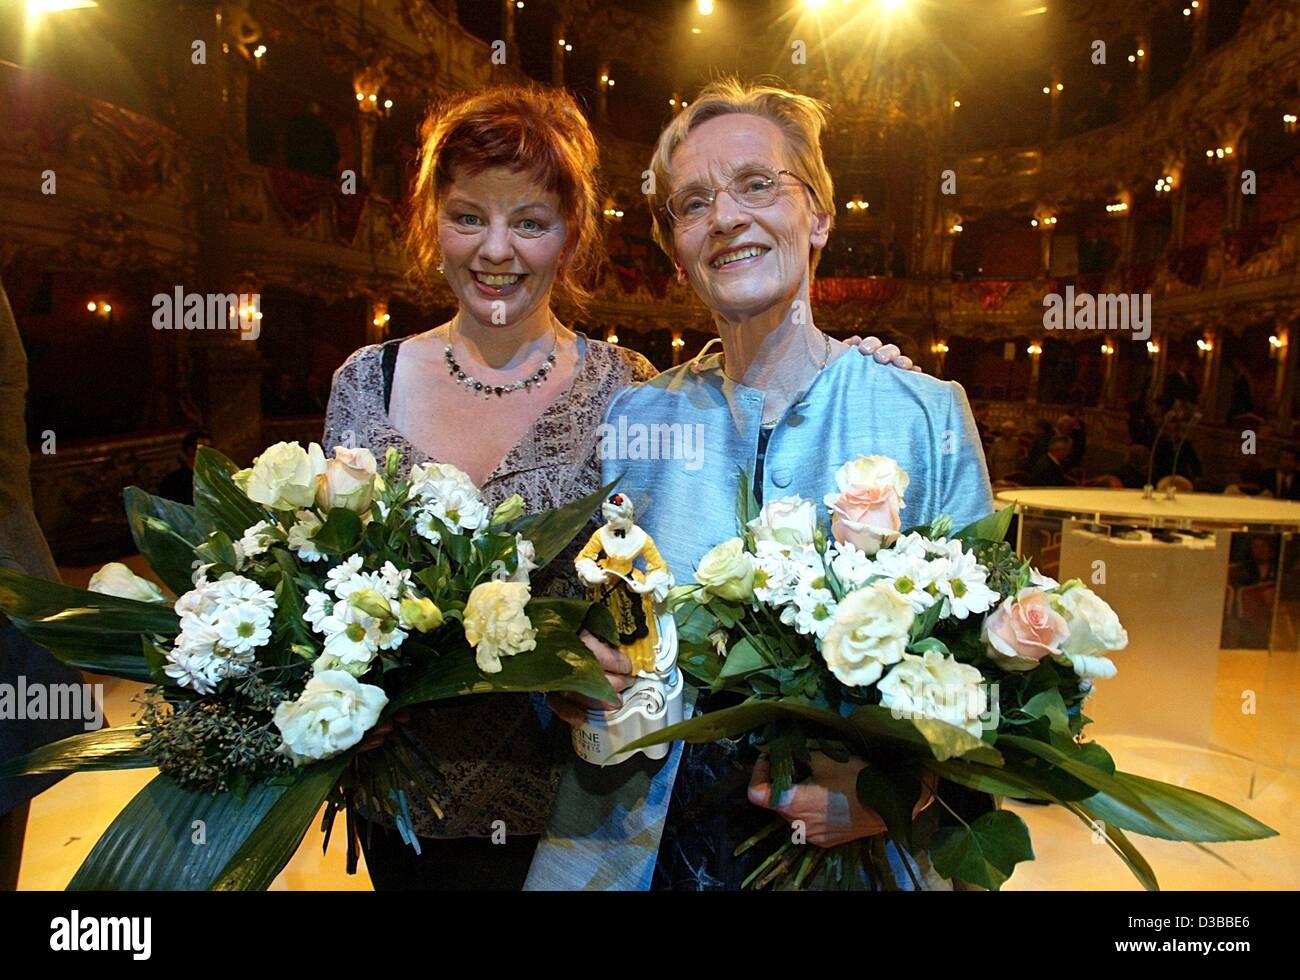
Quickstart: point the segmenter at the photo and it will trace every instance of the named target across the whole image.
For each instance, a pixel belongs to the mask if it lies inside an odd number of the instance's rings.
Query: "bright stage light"
[[[803,0],[805,7],[811,10],[817,10],[823,8],[826,4],[827,0]]]
[[[26,10],[28,18],[34,18],[44,14],[68,10],[93,8],[98,6],[97,0],[27,0]]]
[[[887,12],[896,12],[904,8],[907,4],[908,0],[878,0],[880,7]]]
[[[714,11],[714,0],[697,0],[697,9],[700,14],[706,16],[711,15]]]

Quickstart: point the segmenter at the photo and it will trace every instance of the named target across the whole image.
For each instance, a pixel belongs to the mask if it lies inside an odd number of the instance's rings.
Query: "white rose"
[[[316,504],[324,510],[341,507],[362,515],[369,509],[375,488],[377,472],[377,462],[370,450],[363,448],[349,448],[340,446],[334,449],[334,458],[327,461],[324,472],[318,477],[315,498]]]
[[[699,594],[699,600],[706,603],[711,596],[733,601],[744,602],[753,599],[754,569],[753,557],[744,550],[744,543],[741,538],[736,537],[717,545],[701,558],[695,573],[695,579],[703,587]]]
[[[755,541],[776,541],[790,548],[804,548],[812,545],[817,521],[815,502],[796,496],[774,499],[764,505],[758,517],[750,521],[747,526],[753,532]]]
[[[251,500],[277,510],[290,510],[311,505],[316,495],[317,479],[326,469],[326,461],[320,446],[313,442],[306,451],[295,441],[278,443],[270,447],[255,459],[253,467],[234,473],[233,480]]]
[[[479,496],[480,489],[465,472],[450,464],[439,463],[415,464],[411,469],[410,476],[413,496],[423,496],[430,485],[445,482],[450,482],[459,486],[467,492]]]
[[[879,680],[885,666],[898,663],[904,655],[914,615],[911,604],[883,582],[877,582],[848,594],[837,606],[833,620],[822,642],[822,653],[827,666],[844,685],[852,687],[866,686]]]
[[[167,601],[162,592],[154,583],[135,574],[126,565],[111,561],[91,576],[88,591],[146,602],[154,602]]]
[[[1086,677],[1109,678],[1117,672],[1113,662],[1101,654],[1124,649],[1128,643],[1128,636],[1114,610],[1090,589],[1084,586],[1067,583],[1067,587],[1056,596],[1053,604],[1064,617],[1069,627],[1069,636],[1061,646],[1062,652],[1079,676]]]
[[[956,726],[978,737],[982,729],[981,716],[987,712],[987,695],[980,670],[935,650],[928,650],[921,656],[905,655],[876,686],[881,693],[881,705],[890,708],[895,718],[930,718]]]
[[[525,607],[530,597],[530,588],[526,583],[490,581],[479,584],[472,590],[463,613],[463,624],[466,638],[476,652],[476,663],[486,673],[496,673],[501,671],[500,658],[536,649],[536,632],[527,616]]]
[[[314,674],[296,701],[284,702],[277,706],[273,720],[283,739],[281,751],[292,759],[296,765],[330,758],[359,743],[367,731],[375,725],[388,699],[381,687],[359,683],[351,674],[341,670],[327,670]]]

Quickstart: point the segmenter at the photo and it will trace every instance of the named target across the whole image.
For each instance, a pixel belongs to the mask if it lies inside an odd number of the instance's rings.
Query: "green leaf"
[[[315,650],[317,645],[316,640],[303,616],[305,609],[295,579],[298,571],[296,561],[290,552],[282,548],[272,548],[272,555],[283,574],[274,591],[276,604],[273,622],[273,639],[272,650],[279,645],[281,654],[285,648],[304,647]],[[284,663],[289,659],[280,655],[277,662]],[[274,652],[268,650],[268,656],[275,656]]]
[[[996,766],[1003,762],[998,751],[978,737],[962,729],[944,722],[924,717],[908,718],[895,718],[891,710],[877,704],[858,707],[849,717],[849,721],[864,739],[885,739],[891,742],[905,744],[941,762],[956,757],[962,757]]]
[[[140,737],[144,729],[134,724],[82,733],[44,745],[23,755],[0,763],[0,777],[62,772],[85,772],[147,768],[155,765],[144,751],[145,740]]]
[[[209,887],[216,891],[243,891],[266,890],[292,858],[323,803],[335,787],[353,753],[345,753],[331,759],[303,767],[297,778],[274,803]]]
[[[1058,689],[1054,688],[1035,694],[1019,709],[1032,718],[1047,718],[1051,731],[1067,738],[1070,737],[1068,714],[1063,700]]]
[[[931,761],[926,763],[926,767],[944,779],[984,793],[1018,799],[1041,799],[1055,802],[1057,798],[1040,780],[1038,774],[1009,764],[1002,767],[985,766],[965,759],[954,759],[944,762]]]
[[[335,507],[328,512],[322,524],[313,537],[313,542],[316,549],[321,552],[334,555],[346,555],[355,550],[361,536],[361,521],[357,514],[345,508]]]
[[[210,446],[200,446],[197,451],[194,469],[194,497],[196,517],[214,529],[223,531],[234,540],[241,538],[247,529],[265,518],[266,514],[233,483],[231,477],[238,469],[231,460]]]
[[[168,777],[159,775],[141,790],[114,819],[69,884],[69,890],[206,890],[286,790],[286,785],[257,784],[241,799],[230,793],[213,794],[182,788]],[[292,774],[295,781],[310,767],[305,767]]]
[[[953,537],[969,545],[976,541],[1000,542],[1004,540],[1009,529],[1011,520],[1014,515],[1014,505],[1009,505],[1001,510],[977,520],[956,533]]]
[[[951,656],[950,650],[944,642],[933,636],[928,636],[909,644],[908,651],[915,654],[923,654],[928,651],[933,650],[938,652],[945,656]]]
[[[1210,796],[1166,783],[1123,772],[1114,772],[1113,781],[1123,791],[1119,793],[1099,792],[1081,803],[1089,812],[1109,824],[1144,835],[1161,839],[1203,842],[1253,840],[1276,836],[1276,831],[1233,806]],[[1143,808],[1134,807],[1128,797],[1137,797]]]
[[[563,507],[523,517],[507,526],[508,532],[521,534],[534,545],[538,567],[544,567],[570,544],[574,538],[593,518],[616,485],[616,480],[589,494]]]
[[[195,547],[202,543],[213,528],[201,519],[193,507],[152,495],[137,487],[131,486],[124,491],[124,504],[133,539],[153,570],[170,590],[180,596],[192,588],[191,574]],[[150,525],[150,520],[163,522],[170,532]]]
[[[386,710],[387,714],[406,706],[473,694],[538,691],[574,691],[604,701],[617,701],[617,695],[610,686],[598,661],[578,638],[578,633],[587,623],[591,602],[567,599],[533,599],[526,608],[537,635],[537,649],[501,659],[501,672],[487,675],[477,665],[474,652],[459,634],[447,632],[456,638],[443,649],[429,652],[427,661],[402,676]],[[406,645],[419,642],[410,637]]]
[[[1028,828],[1019,816],[1008,811],[992,811],[982,815],[967,826],[939,828],[932,839],[931,858],[935,869],[941,876],[955,878],[996,891],[1011,875],[1017,863],[1034,859]]]
[[[738,534],[742,535],[746,533],[748,523],[759,516],[760,508],[753,490],[753,478],[750,472],[743,467],[739,467],[737,508]]]
[[[1151,891],[1159,891],[1159,885],[1153,870],[1142,855],[1117,826],[1101,821],[1085,807],[1071,804],[1068,808],[1073,812],[1088,826],[1090,831],[1095,832],[1097,825],[1101,826],[1108,846],[1123,860],[1146,890]]]
[[[66,663],[77,668],[148,683],[153,679],[141,649],[141,635],[175,636],[179,631],[179,619],[169,604],[141,602],[75,588],[28,576],[10,569],[0,568],[0,608],[22,632]]]
[[[876,811],[884,821],[891,838],[901,843],[908,850],[912,850],[912,834],[913,810],[921,794],[921,781],[915,774],[900,771],[891,773],[876,765],[868,765],[859,771],[856,788],[859,800],[866,806]]]
[[[732,645],[723,661],[718,681],[739,679],[766,666],[764,659],[748,638],[743,638]]]
[[[773,721],[792,717],[832,729],[847,737],[856,744],[860,741],[858,731],[849,721],[836,713],[797,700],[754,701],[702,714],[643,737],[630,744],[624,751],[677,740],[693,743],[711,742],[723,738],[731,738],[756,730]]]

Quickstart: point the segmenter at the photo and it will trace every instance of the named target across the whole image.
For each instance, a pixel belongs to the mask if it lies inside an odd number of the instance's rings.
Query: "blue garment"
[[[943,513],[959,528],[993,510],[983,452],[966,396],[960,385],[881,364],[848,351],[826,367],[771,431],[762,472],[762,500],[796,495],[817,501],[835,488],[834,473],[844,463],[861,455],[888,454],[910,473],[902,516],[903,527],[925,524]],[[653,538],[678,582],[691,582],[696,564],[708,549],[737,533],[735,511],[741,470],[755,472],[765,394],[727,379],[716,356],[704,359],[699,374],[684,365],[617,394],[608,405],[602,450],[604,477],[633,498],[638,522]],[[644,890],[650,887],[672,788],[683,753],[679,742],[635,800],[628,789],[643,781],[627,778],[611,799],[582,798],[577,779],[563,778],[553,822],[534,859],[527,889],[599,888]]]

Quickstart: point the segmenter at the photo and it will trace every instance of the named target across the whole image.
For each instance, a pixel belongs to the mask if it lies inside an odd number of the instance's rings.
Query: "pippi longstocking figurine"
[[[632,503],[626,495],[615,493],[601,507],[607,522],[594,533],[575,560],[575,566],[580,578],[589,586],[593,599],[603,604],[612,614],[618,634],[618,645],[632,662],[634,673],[650,673],[654,668],[659,638],[654,601],[663,599],[673,584],[667,566],[649,535],[633,522],[634,513]],[[644,561],[644,571],[634,566],[638,558]]]

